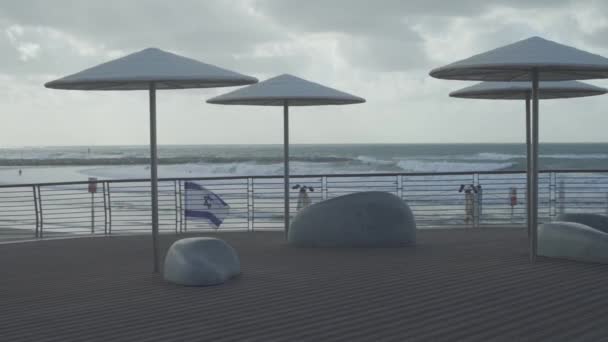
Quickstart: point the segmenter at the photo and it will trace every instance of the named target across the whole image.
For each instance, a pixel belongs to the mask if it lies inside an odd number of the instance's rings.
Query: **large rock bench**
[[[301,210],[293,220],[288,232],[288,240],[290,245],[305,247],[394,247],[416,244],[416,224],[411,210],[403,200],[396,196],[386,192],[373,191],[371,192],[361,192],[338,197],[310,205]]]
[[[608,263],[608,226],[605,225],[608,221],[608,217],[594,214],[563,214],[558,216],[556,221],[540,225],[538,232],[538,254],[542,256],[564,258],[575,260]]]
[[[240,262],[237,253],[232,247],[222,240],[216,238],[198,237],[181,239],[173,243],[166,255],[164,265],[163,274],[165,279],[170,282],[176,284],[190,286],[204,286],[220,284],[225,282],[230,278],[240,274]]]

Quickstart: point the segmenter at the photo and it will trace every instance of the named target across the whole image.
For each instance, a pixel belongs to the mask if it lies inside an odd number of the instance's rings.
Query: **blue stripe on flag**
[[[198,184],[194,182],[186,181],[184,184],[186,190],[202,190],[202,187]]]
[[[207,219],[217,227],[221,225],[223,221],[217,218],[217,216],[212,213],[208,211],[192,210],[186,209],[185,212],[186,217],[191,217],[202,218]]]

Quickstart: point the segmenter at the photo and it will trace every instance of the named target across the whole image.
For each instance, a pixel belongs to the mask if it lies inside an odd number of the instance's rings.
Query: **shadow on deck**
[[[218,233],[235,248],[241,257],[243,275],[222,286],[199,288],[178,287],[165,283],[160,275],[151,274],[150,237],[134,236],[41,241],[0,246],[0,341],[202,341],[241,340],[255,341],[288,340],[332,341],[337,340],[509,341],[608,340],[608,266],[541,258],[534,266],[528,262],[526,232],[520,229],[454,229],[418,231],[419,246],[409,248],[377,249],[305,249],[286,246],[281,233]],[[184,236],[166,235],[161,237],[163,252],[176,239]]]

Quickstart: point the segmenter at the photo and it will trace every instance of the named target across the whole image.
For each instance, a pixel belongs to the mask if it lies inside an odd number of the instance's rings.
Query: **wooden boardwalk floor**
[[[226,233],[220,235],[240,253],[243,275],[221,286],[201,288],[175,286],[165,283],[160,275],[150,273],[150,238],[139,236],[58,240],[0,245],[0,341],[360,341],[608,341],[608,266],[540,258],[536,264],[528,263],[525,231],[518,229],[419,230],[417,247],[382,249],[310,249],[289,247],[283,242],[281,233]],[[179,236],[161,236],[163,251]]]

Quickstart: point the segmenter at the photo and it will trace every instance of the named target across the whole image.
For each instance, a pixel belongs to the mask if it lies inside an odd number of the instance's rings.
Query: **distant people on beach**
[[[22,170],[21,167],[18,171],[19,176],[23,175],[22,174]]]

